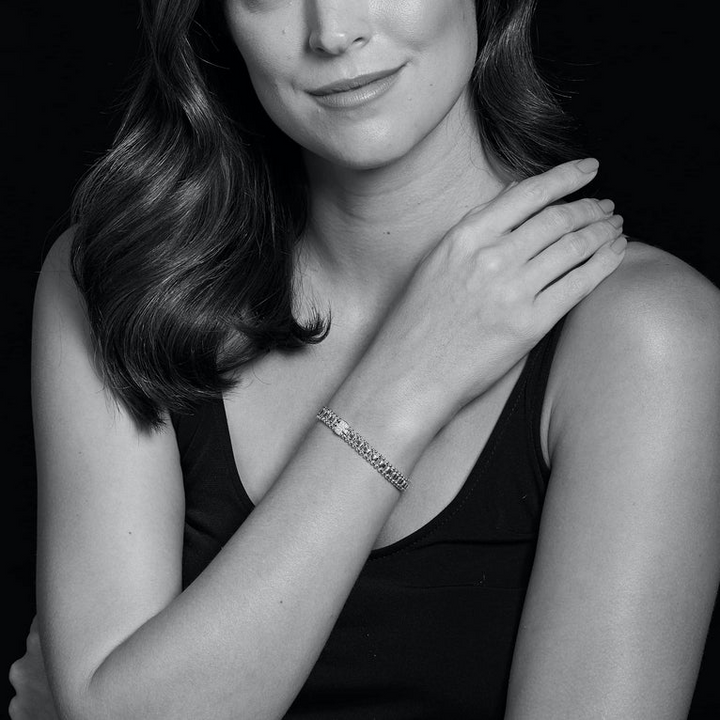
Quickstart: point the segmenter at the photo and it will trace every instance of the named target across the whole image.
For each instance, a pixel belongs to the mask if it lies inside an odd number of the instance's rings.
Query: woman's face
[[[334,163],[359,169],[382,166],[406,154],[441,124],[450,112],[462,112],[468,98],[466,90],[476,56],[477,46],[475,0],[224,0],[229,29],[246,63],[255,90],[268,115],[289,136],[307,150]]]

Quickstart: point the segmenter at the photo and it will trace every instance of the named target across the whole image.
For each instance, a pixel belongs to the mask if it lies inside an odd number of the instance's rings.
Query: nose
[[[360,47],[369,41],[371,34],[371,24],[368,11],[368,0],[316,0],[310,3],[309,16],[310,29],[309,44],[311,49],[316,53],[322,55],[339,55],[347,51],[352,47]]]

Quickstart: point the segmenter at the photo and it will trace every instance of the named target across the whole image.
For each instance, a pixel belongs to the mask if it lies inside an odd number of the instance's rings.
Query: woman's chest
[[[350,350],[329,346],[314,346],[292,354],[271,353],[246,368],[237,387],[225,397],[224,404],[234,459],[243,485],[253,503],[258,504],[296,452],[308,430],[317,422],[316,416],[355,365],[357,353]],[[401,497],[376,540],[375,547],[384,547],[410,534],[434,518],[452,501],[462,487],[492,432],[519,378],[522,368],[521,363],[513,368],[486,393],[461,410],[429,444],[410,475],[410,487]],[[392,448],[386,446],[382,438],[366,438],[392,462]],[[345,418],[351,426],[353,418]]]

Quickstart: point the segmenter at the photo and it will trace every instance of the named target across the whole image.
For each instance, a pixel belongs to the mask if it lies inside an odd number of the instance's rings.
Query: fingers
[[[619,215],[610,215],[565,234],[527,262],[526,270],[529,284],[539,290],[546,287],[589,258],[606,244],[614,240],[622,234],[623,218]]]
[[[596,222],[609,218],[614,208],[614,203],[609,200],[598,200],[590,198],[583,199],[568,203],[560,203],[545,208],[524,223],[504,239],[503,243],[509,246],[515,256],[525,261],[530,260],[543,250],[567,235]]]
[[[570,271],[540,292],[536,298],[535,305],[540,312],[547,317],[557,319],[567,313],[581,300],[588,295],[607,277],[620,265],[625,254],[627,240],[622,234],[616,238],[603,244],[587,261]]]
[[[587,184],[595,177],[599,165],[596,159],[588,158],[583,160],[564,163],[536,176],[521,181],[503,192],[484,208],[486,220],[494,230],[500,233],[506,233],[511,231],[547,206],[578,190]]]

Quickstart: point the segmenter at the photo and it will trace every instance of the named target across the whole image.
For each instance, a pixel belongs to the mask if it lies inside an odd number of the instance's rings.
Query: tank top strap
[[[543,456],[541,437],[541,422],[546,390],[552,364],[566,316],[563,316],[535,347],[528,357],[525,387],[525,409],[527,421],[528,441],[533,449],[539,472],[547,483],[550,474],[550,470]]]

